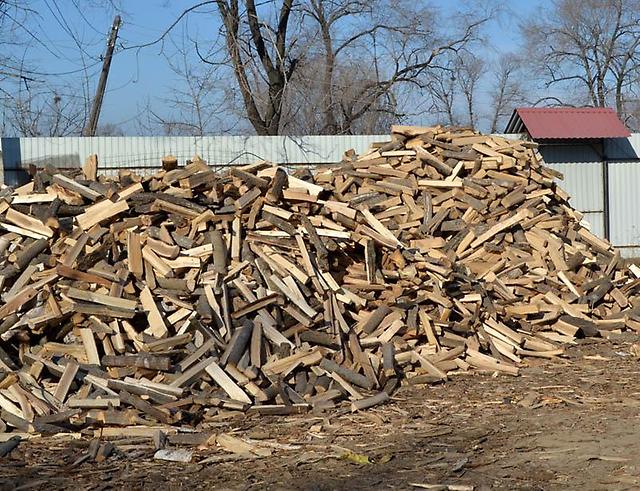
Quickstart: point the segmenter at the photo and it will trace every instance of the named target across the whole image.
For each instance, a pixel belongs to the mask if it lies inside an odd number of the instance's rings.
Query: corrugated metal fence
[[[4,178],[0,174],[0,182],[14,184],[22,181],[30,164],[41,167],[48,164],[63,168],[80,166],[89,154],[95,153],[99,155],[101,173],[116,173],[118,169],[127,168],[142,173],[151,172],[159,167],[162,156],[173,153],[181,163],[197,154],[214,166],[246,164],[263,159],[289,166],[322,164],[339,162],[345,149],[352,148],[361,154],[372,142],[388,140],[388,135],[363,135],[355,136],[255,137],[127,137],[1,138],[0,173],[4,168]],[[548,165],[564,174],[565,178],[561,185],[572,197],[572,206],[585,213],[585,219],[597,235],[609,238],[625,257],[640,257],[640,134],[635,134],[627,139],[611,139],[600,145],[589,142],[542,146],[541,151]]]
[[[261,159],[288,165],[330,163],[340,161],[345,150],[352,148],[361,153],[373,142],[388,140],[388,135],[365,135],[351,136],[340,136],[268,137],[246,136],[172,137],[116,137],[2,138],[2,154],[5,184],[14,184],[24,178],[25,170],[31,165],[42,167],[46,165],[67,168],[80,166],[88,155],[95,153],[99,158],[101,172],[109,174],[123,168],[131,169],[140,172],[150,172],[160,167],[161,158],[169,154],[176,156],[180,163],[197,155],[214,166],[237,165],[251,163]]]

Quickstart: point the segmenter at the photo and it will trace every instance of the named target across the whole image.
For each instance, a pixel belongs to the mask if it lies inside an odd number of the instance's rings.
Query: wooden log
[[[83,290],[72,287],[67,289],[66,294],[70,298],[108,306],[123,310],[135,311],[138,304],[135,300],[128,300],[126,299],[113,297],[109,295]]]
[[[79,330],[80,334],[86,353],[87,358],[90,364],[95,365],[100,365],[100,360],[94,335],[92,330],[88,328],[83,328]]]
[[[372,396],[358,400],[353,401],[351,404],[351,411],[353,412],[362,410],[370,408],[387,402],[390,398],[387,392],[382,391]]]
[[[509,218],[496,224],[473,241],[470,246],[473,250],[502,231],[509,228],[531,216],[531,212],[526,208],[519,211]]]
[[[213,230],[209,235],[212,247],[214,270],[221,274],[226,274],[228,266],[227,259],[227,247],[219,230]]]
[[[98,165],[98,157],[96,154],[92,154],[87,157],[82,168],[84,179],[90,181],[97,181]]]
[[[143,266],[141,242],[139,233],[131,232],[127,232],[128,270],[138,279],[142,278],[144,271]]]
[[[60,276],[78,281],[97,284],[109,288],[112,286],[113,282],[103,277],[96,275],[82,272],[63,264],[58,264],[55,269],[56,273]]]
[[[68,190],[72,191],[90,200],[91,201],[95,201],[103,195],[95,191],[88,187],[81,184],[76,181],[65,176],[61,174],[55,174],[52,178],[53,182]]]
[[[113,217],[130,209],[126,200],[120,201],[114,203],[108,200],[106,200],[99,203],[100,208],[89,211],[77,216],[76,220],[79,226],[84,230],[88,230],[95,225],[105,220]]]
[[[65,367],[64,371],[57,385],[53,395],[57,400],[63,403],[75,378],[78,371],[79,367],[78,363],[73,360],[70,360]]]
[[[0,458],[5,457],[11,453],[14,449],[18,447],[18,446],[22,440],[21,436],[12,436],[6,441],[0,443]]]
[[[155,407],[148,402],[133,394],[128,393],[128,392],[124,390],[119,392],[119,399],[122,404],[130,405],[150,416],[161,423],[166,424],[172,424],[172,419],[168,411]]]
[[[256,187],[262,190],[267,190],[269,187],[269,182],[262,178],[250,173],[240,169],[236,167],[232,167],[229,172],[229,174],[243,181],[253,187]]]
[[[212,378],[229,396],[232,399],[246,403],[251,405],[252,401],[251,398],[235,383],[217,363],[212,362],[204,369]]]
[[[13,262],[17,269],[19,271],[23,270],[37,255],[44,251],[48,244],[48,240],[44,239],[38,239],[32,242],[16,255]]]
[[[267,201],[274,204],[278,202],[282,199],[283,195],[283,189],[288,186],[288,177],[286,172],[283,168],[278,168],[275,173],[271,181],[269,189],[267,192],[266,197]]]
[[[11,298],[5,305],[0,308],[0,319],[4,319],[10,315],[17,311],[24,305],[36,296],[38,291],[31,287],[27,287],[19,293]]]
[[[262,298],[256,300],[248,304],[242,308],[230,314],[232,319],[238,319],[251,313],[261,310],[270,305],[282,302],[282,298],[279,293],[275,293],[266,296]]]
[[[53,237],[54,233],[52,229],[44,224],[39,220],[28,215],[26,215],[17,211],[10,207],[5,214],[5,218],[10,222],[22,228],[48,238]]]
[[[215,359],[213,357],[209,357],[199,362],[174,379],[169,385],[173,387],[181,387],[186,384],[193,379],[201,374],[210,364],[215,363]]]
[[[118,398],[83,399],[77,398],[71,398],[67,401],[67,405],[69,408],[90,409],[108,409],[112,407],[120,407],[120,399]]]
[[[167,371],[170,369],[170,357],[140,353],[135,355],[104,355],[101,360],[102,365],[106,367],[135,367],[144,368],[152,370]]]
[[[365,322],[362,327],[362,331],[369,334],[376,330],[382,321],[391,311],[390,307],[386,304],[383,304],[370,314]]]
[[[220,360],[224,366],[228,363],[237,364],[244,353],[250,341],[253,328],[253,323],[247,320],[242,326],[235,329],[227,347]]]
[[[326,358],[321,358],[320,367],[330,372],[334,372],[353,384],[366,389],[370,389],[373,387],[373,383],[364,376],[342,366]]]
[[[145,287],[140,294],[140,299],[143,309],[147,312],[148,328],[144,331],[152,336],[159,338],[165,337],[167,335],[168,331],[164,318],[157,306],[154,298],[149,287]]]

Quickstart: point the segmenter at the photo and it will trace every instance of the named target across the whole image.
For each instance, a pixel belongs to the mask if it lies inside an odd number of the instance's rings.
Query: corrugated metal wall
[[[613,244],[620,249],[622,255],[626,257],[640,257],[640,162],[616,162],[608,162],[609,169],[610,239]]]
[[[580,145],[544,145],[540,150],[548,166],[564,174],[564,179],[560,182],[560,186],[571,195],[571,203],[573,207],[585,214],[584,220],[595,234],[604,237],[604,198],[602,173],[603,169],[603,164],[599,153],[592,147]]]
[[[248,164],[262,159],[289,165],[339,162],[345,150],[352,148],[359,152],[365,151],[372,142],[389,140],[388,135],[365,135],[347,136],[264,137],[246,136],[178,137],[116,137],[2,138],[2,156],[4,163],[4,179],[7,184],[14,184],[24,178],[25,170],[31,164],[38,166],[51,165],[64,168],[81,166],[88,154],[96,153],[99,158],[101,173],[114,173],[123,168],[141,171],[160,168],[161,157],[170,154],[176,156],[181,163],[197,154],[213,166]]]
[[[609,189],[609,214],[610,240],[620,251],[624,257],[640,258],[640,134],[636,133],[627,138],[606,140],[604,147],[604,154],[608,171]]]
[[[572,196],[571,204],[577,209],[585,213],[585,219],[597,235],[605,237],[605,207],[608,194],[608,213],[609,241],[620,250],[623,257],[640,257],[640,178],[640,134],[633,134],[630,138],[608,139],[602,144],[589,143],[566,145],[545,145],[540,148],[547,165],[565,174],[565,180],[559,184]],[[608,174],[608,186],[605,191],[605,174]]]
[[[604,200],[602,174],[602,162],[572,162],[568,163],[553,163],[548,166],[563,173],[565,177],[559,184],[571,197],[570,204],[576,209],[584,213],[584,220],[592,231],[600,237],[604,237]]]

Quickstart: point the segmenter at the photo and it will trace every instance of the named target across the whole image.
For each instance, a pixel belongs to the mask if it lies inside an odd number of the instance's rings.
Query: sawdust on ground
[[[609,340],[585,340],[567,350],[567,357],[553,361],[529,359],[521,377],[459,376],[442,385],[403,388],[395,394],[391,404],[353,415],[348,409],[327,414],[265,418],[232,415],[213,424],[208,431],[229,433],[254,444],[271,456],[248,458],[231,454],[218,447],[192,448],[194,454],[192,464],[153,461],[154,450],[148,440],[117,441],[115,454],[102,463],[88,462],[72,465],[87,448],[88,440],[39,439],[21,443],[8,457],[0,458],[0,489],[284,489],[322,490],[327,489],[466,489],[576,489],[639,489],[640,485],[640,379],[637,335],[623,334]]]

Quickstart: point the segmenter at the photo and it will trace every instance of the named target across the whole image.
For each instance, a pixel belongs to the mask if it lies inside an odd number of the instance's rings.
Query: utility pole
[[[110,34],[108,39],[107,46],[100,77],[88,122],[83,131],[83,136],[95,136],[104,95],[113,53],[116,43],[118,33],[121,23],[120,15],[116,15],[114,19]]]

